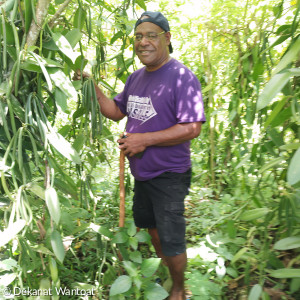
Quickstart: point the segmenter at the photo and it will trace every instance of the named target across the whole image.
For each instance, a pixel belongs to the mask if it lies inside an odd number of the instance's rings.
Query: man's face
[[[143,38],[139,41],[136,40],[134,45],[136,53],[140,60],[146,67],[148,71],[154,71],[160,68],[163,64],[167,62],[169,57],[168,45],[170,44],[170,40],[171,36],[169,32],[160,34],[163,30],[158,26],[150,22],[144,22],[137,26],[135,34],[142,34]],[[145,35],[150,33],[154,33],[159,34],[154,40],[149,40]]]

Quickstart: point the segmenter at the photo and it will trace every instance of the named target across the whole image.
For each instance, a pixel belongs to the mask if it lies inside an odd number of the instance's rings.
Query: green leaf
[[[72,161],[77,164],[81,164],[81,160],[80,157],[78,153],[75,149],[71,147],[70,143],[61,135],[55,132],[51,132],[46,134],[48,140],[51,145],[60,153],[65,157],[71,161]]]
[[[123,264],[125,269],[131,278],[132,277],[136,277],[138,274],[138,272],[136,266],[133,262],[129,261],[123,261]]]
[[[114,237],[112,241],[114,243],[120,243],[118,244],[126,243],[128,240],[128,236],[125,232],[119,231],[121,232],[117,232]]]
[[[51,187],[45,190],[45,200],[51,217],[57,225],[59,224],[61,213],[59,200],[55,189]]]
[[[72,48],[72,47],[67,39],[62,34],[58,33],[54,33],[53,32],[52,37],[56,45],[63,54],[67,56],[66,57],[70,58],[73,63],[74,64],[79,54],[80,53],[75,53]]]
[[[273,167],[279,164],[284,161],[284,158],[283,157],[280,157],[276,158],[272,160],[268,163],[266,164],[258,171],[260,174]]]
[[[271,271],[269,275],[272,277],[280,279],[285,278],[300,278],[300,269],[284,268],[285,269],[280,269],[272,271]]]
[[[128,221],[127,227],[127,231],[128,235],[132,237],[136,234],[137,230],[136,226],[135,225],[134,221],[130,221],[129,223]]]
[[[66,94],[68,98],[73,99],[75,102],[77,99],[77,93],[69,78],[65,75],[61,69],[55,68],[47,68],[49,75],[50,73],[50,78],[53,80],[54,84],[58,87]]]
[[[260,95],[257,102],[257,110],[260,110],[267,106],[271,101],[282,89],[287,83],[289,81],[290,77],[290,72],[288,71],[284,71],[284,72],[277,74],[273,77],[270,80],[266,85],[264,89]]]
[[[135,236],[138,240],[141,243],[145,243],[150,242],[151,238],[151,236],[145,231],[139,231]]]
[[[295,153],[292,158],[288,168],[287,176],[287,180],[290,185],[293,185],[300,181],[300,176],[300,147]]]
[[[258,219],[264,217],[269,211],[269,209],[265,207],[263,208],[258,208],[243,212],[240,216],[240,220],[245,221],[250,221]]]
[[[110,289],[109,295],[112,296],[124,293],[128,291],[131,287],[132,285],[132,281],[130,277],[126,275],[121,275],[115,280]]]
[[[255,285],[254,285],[250,291],[248,298],[248,300],[259,300],[262,293],[262,289],[261,285],[257,284]]]
[[[286,54],[285,52],[285,54],[276,67],[273,73],[273,75],[275,75],[286,67],[297,58],[298,54],[300,51],[300,35],[290,48]]]
[[[231,263],[234,263],[240,259],[249,249],[246,247],[242,248],[234,255],[234,256],[231,261]]]
[[[1,271],[5,271],[14,270],[12,269],[17,268],[18,264],[17,261],[14,260],[10,258],[6,259],[5,259],[1,261],[0,262],[0,271],[3,272]]]
[[[78,30],[82,30],[84,26],[87,15],[87,12],[81,8],[79,7],[76,12],[74,18],[74,27],[80,29]]]
[[[133,262],[141,264],[142,262],[142,256],[141,252],[137,251],[133,251],[135,252],[131,252],[129,256],[130,258]]]
[[[34,182],[32,182],[27,186],[29,191],[34,193],[35,195],[44,200],[45,200],[45,189],[36,183]]]
[[[158,268],[161,261],[161,259],[159,258],[149,258],[144,260],[141,265],[141,272],[145,277],[149,277],[153,275],[156,271]]]
[[[78,152],[80,152],[87,139],[86,134],[80,133],[76,138],[72,146],[73,146],[74,149]]]
[[[144,0],[136,0],[136,2],[142,9],[146,11],[147,9],[146,5],[145,4]]]
[[[277,250],[288,250],[293,249],[300,248],[300,238],[299,236],[295,236],[293,237],[288,237],[278,241],[274,244],[274,249]]]
[[[55,91],[54,96],[56,101],[56,105],[60,107],[61,111],[66,112],[68,108],[67,101],[67,97],[65,93],[63,92],[58,88],[56,88]]]
[[[30,52],[30,53],[36,60],[36,61],[40,67],[43,73],[47,83],[49,89],[51,92],[53,88],[51,80],[48,72],[43,61],[38,55],[33,52]]]
[[[67,32],[67,35],[66,33],[65,37],[68,41],[70,44],[73,50],[74,48],[81,39],[82,38],[82,34],[78,28],[75,28]]]
[[[270,80],[266,85],[259,97],[257,103],[257,110],[260,110],[267,106],[272,100],[283,88],[287,83],[292,76],[300,76],[300,69],[293,68],[293,69],[284,70],[284,71],[273,76]]]
[[[19,219],[19,220],[9,225],[8,228],[4,229],[4,231],[0,231],[0,247],[4,246],[6,244],[11,240],[23,229],[26,224],[26,221],[24,220]]]
[[[64,259],[65,256],[65,252],[62,240],[60,233],[56,230],[53,230],[52,234],[51,235],[51,245],[54,253],[58,260],[62,263]]]
[[[167,292],[163,287],[158,284],[151,284],[150,286],[149,284],[145,291],[145,295],[146,299],[151,300],[159,300],[166,299],[167,296],[168,298],[168,294]]]
[[[114,43],[117,39],[122,38],[124,34],[123,31],[119,31],[111,38],[110,43],[111,45],[114,44]]]
[[[90,228],[96,232],[101,234],[109,238],[112,238],[113,237],[113,233],[106,227],[104,226],[100,226],[93,223],[91,223],[89,227]]]

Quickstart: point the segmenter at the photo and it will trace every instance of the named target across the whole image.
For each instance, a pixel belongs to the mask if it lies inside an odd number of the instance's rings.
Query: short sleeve
[[[123,91],[116,96],[115,95],[114,100],[116,104],[119,108],[123,114],[127,115],[127,110],[128,92],[127,94],[129,83],[130,83],[131,75],[127,78],[127,80],[124,87]]]
[[[197,78],[189,69],[183,67],[179,69],[179,73],[177,77],[175,90],[176,92],[175,96],[176,100],[176,114],[177,122],[180,123],[198,122],[200,121],[205,122],[206,120],[204,110],[203,97],[202,99],[201,86],[199,81]]]

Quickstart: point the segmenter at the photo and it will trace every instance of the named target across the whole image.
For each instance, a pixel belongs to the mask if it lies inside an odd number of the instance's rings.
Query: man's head
[[[135,49],[138,56],[142,63],[146,65],[146,66],[149,71],[153,71],[161,67],[164,63],[168,61],[169,57],[169,53],[173,51],[170,40],[171,40],[170,28],[167,19],[159,12],[153,12],[145,11],[141,16],[136,23],[135,28]]]

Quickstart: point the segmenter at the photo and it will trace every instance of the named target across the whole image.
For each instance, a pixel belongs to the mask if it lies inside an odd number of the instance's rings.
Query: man
[[[191,168],[190,153],[190,140],[197,137],[200,133],[202,124],[205,120],[200,84],[194,74],[183,65],[169,55],[172,51],[170,28],[167,19],[159,12],[147,12],[143,13],[136,23],[135,30],[135,52],[145,67],[136,71],[129,76],[122,93],[116,96],[113,101],[106,97],[97,86],[96,91],[102,114],[108,118],[117,121],[127,116],[126,137],[118,140],[120,147],[128,157],[132,174],[135,178],[135,183],[133,205],[133,214],[136,226],[142,228],[147,228],[152,238],[152,242],[158,255],[168,267],[173,283],[169,299],[174,300],[185,299],[184,284],[184,273],[187,261],[185,243],[184,199],[187,194],[190,183]]]

